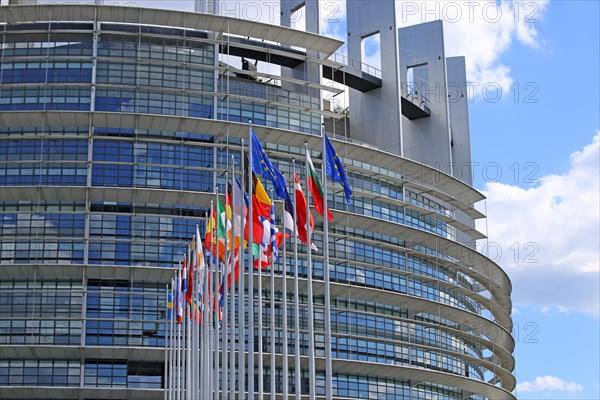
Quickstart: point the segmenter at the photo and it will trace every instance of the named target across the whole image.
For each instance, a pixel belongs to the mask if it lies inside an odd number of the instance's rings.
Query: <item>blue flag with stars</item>
[[[263,149],[252,128],[250,128],[250,131],[252,143],[252,170],[255,174],[259,175],[273,183],[274,189],[278,196],[283,199],[290,200],[290,197],[287,190],[286,181],[282,174],[272,165],[266,153]]]
[[[327,135],[323,133],[325,144],[326,174],[331,177],[334,182],[340,182],[343,187],[348,205],[352,205],[350,198],[353,192],[348,181],[343,165]]]

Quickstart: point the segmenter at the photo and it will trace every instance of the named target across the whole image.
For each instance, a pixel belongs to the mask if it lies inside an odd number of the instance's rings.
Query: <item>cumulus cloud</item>
[[[483,95],[484,88],[499,88],[506,96],[515,80],[511,75],[511,68],[502,61],[502,56],[516,42],[537,50],[544,48],[544,43],[540,36],[538,28],[550,0],[519,2],[511,0],[472,2],[459,2],[447,0],[438,1],[396,1],[396,20],[399,27],[437,20],[443,20],[446,56],[466,56],[467,79],[474,85],[469,95],[479,97]],[[328,0],[320,2],[322,24],[320,33],[346,41],[347,32],[346,15],[346,4],[344,0]],[[369,56],[363,61],[378,68],[380,67],[380,52]],[[345,47],[340,50],[345,53]]]
[[[574,311],[587,313],[598,317],[600,313],[599,287],[600,259],[600,184],[599,171],[600,130],[594,137],[592,143],[571,155],[571,165],[566,174],[543,176],[537,185],[527,188],[501,183],[487,183],[484,192],[488,199],[487,204],[489,246],[484,246],[485,242],[480,243],[480,249],[506,269],[513,282],[513,299],[515,303],[535,307],[546,313]]]
[[[502,54],[509,50],[515,41],[535,49],[541,49],[544,44],[539,35],[538,27],[549,0],[519,2],[511,0],[500,0],[496,1],[467,2],[447,1],[430,1],[416,2],[406,1],[397,3],[397,20],[400,27],[440,19],[444,22],[444,31],[446,56],[466,56],[467,79],[475,85],[471,94],[477,97],[482,95],[481,88],[490,85],[501,88],[503,94],[507,94],[514,81],[510,74],[510,67],[502,63]]]
[[[583,391],[583,386],[574,382],[567,382],[555,376],[546,375],[545,376],[536,377],[535,380],[522,382],[517,385],[517,392],[535,392],[558,391],[564,391],[572,393],[575,393]]]

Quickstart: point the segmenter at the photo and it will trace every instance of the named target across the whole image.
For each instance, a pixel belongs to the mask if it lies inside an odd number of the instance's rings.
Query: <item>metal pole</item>
[[[298,253],[297,249],[298,245],[297,230],[297,206],[296,191],[294,187],[293,201],[294,207],[294,213],[293,217],[294,221],[294,231],[293,235],[294,239],[294,245],[293,249],[294,253],[294,305],[295,323],[294,327],[295,341],[295,389],[296,399],[301,399],[301,371],[300,348],[300,318],[299,295],[299,284],[298,261]],[[293,171],[296,171],[294,158],[292,160]]]
[[[250,119],[248,123],[249,129],[249,158],[248,175],[249,185],[248,189],[250,198],[248,216],[249,214],[249,225],[248,229],[249,235],[249,245],[248,290],[248,299],[249,303],[248,318],[249,318],[248,325],[248,396],[250,399],[254,399],[254,337],[255,330],[254,311],[254,285],[253,256],[252,249],[253,227],[253,219],[252,194],[253,190],[252,183],[252,155],[253,147],[251,131],[252,133],[252,120]]]
[[[238,399],[243,400],[246,398],[245,391],[246,384],[245,373],[246,366],[245,345],[245,334],[247,327],[245,321],[245,258],[243,252],[243,247],[244,237],[242,239],[242,247],[240,251],[240,271],[238,296],[239,300],[238,311],[239,340],[238,345]],[[247,172],[244,163],[244,138],[241,141],[241,173],[242,177],[241,181],[244,182],[244,176]],[[245,228],[245,219],[242,214],[241,234],[242,238],[244,236]]]
[[[227,332],[228,326],[227,293],[227,289],[229,266],[228,262],[229,242],[227,228],[228,230],[227,210],[225,209],[225,232],[224,245],[225,243],[223,264],[224,266],[221,281],[223,283],[223,287],[221,295],[223,297],[222,322],[221,334],[222,344],[221,354],[222,372],[221,385],[222,383],[222,399],[227,400],[229,392],[228,391],[228,361],[229,357],[228,353],[229,349]],[[226,170],[225,177],[225,204],[227,202],[229,174]]]
[[[264,395],[263,390],[264,383],[263,364],[263,332],[262,291],[262,255],[260,254],[262,245],[262,243],[259,247],[258,272],[258,334],[258,380],[258,391],[259,393],[258,398],[262,400]]]
[[[196,305],[196,320],[193,321],[194,325],[193,328],[195,341],[194,342],[194,355],[195,353],[194,369],[195,369],[193,378],[195,382],[193,397],[200,398],[200,377],[201,371],[200,362],[201,358],[200,354],[200,313],[201,309],[199,304],[200,284],[201,274],[199,269],[201,264],[200,262],[201,248],[202,244],[198,232],[198,226],[197,224],[195,233],[196,237],[196,254],[194,255],[196,263],[194,285],[194,295],[193,300]]]
[[[212,300],[214,305],[212,331],[213,333],[211,338],[213,346],[212,359],[212,384],[213,394],[212,398],[215,399],[219,398],[219,353],[218,328],[215,324],[215,311],[216,313],[216,319],[218,322],[218,311],[219,313],[218,296],[219,277],[218,275],[219,259],[218,255],[219,251],[218,222],[221,216],[217,214],[215,220],[215,227],[217,228],[215,232],[215,253],[213,258],[214,262],[213,265],[214,267],[212,273],[212,284],[213,296]],[[215,206],[218,211],[218,186],[215,186],[216,205]]]
[[[209,284],[210,280],[210,265],[212,261],[210,258],[209,261],[206,265],[204,274],[203,305],[203,312],[202,317],[203,323],[202,329],[203,351],[203,373],[202,398],[210,398],[211,367],[210,362],[210,356],[211,350],[209,330],[210,326],[210,317],[211,313],[210,306],[210,300],[211,292]],[[211,201],[210,213],[213,213],[213,202]],[[206,232],[205,234],[210,235],[210,239],[212,242],[212,232]],[[212,230],[212,214],[208,216],[211,220],[210,227]],[[209,228],[208,217],[207,219],[206,227]]]
[[[174,383],[175,361],[174,354],[175,356],[174,335],[174,317],[175,309],[173,287],[174,289],[174,280],[172,277],[171,282],[171,299],[173,303],[171,309],[171,317],[169,321],[169,383],[168,381],[169,389],[169,400],[174,400]]]
[[[275,265],[275,259],[274,255],[275,251],[273,248],[273,240],[275,240],[275,246],[276,244],[276,238],[270,238],[271,251],[270,274],[270,296],[271,300],[270,319],[270,399],[274,400],[276,392],[275,388],[276,382],[275,375],[276,369],[275,350],[276,352],[275,329],[275,277],[274,273]],[[271,224],[275,224],[273,190],[271,190],[272,207],[270,216]],[[271,226],[272,232],[275,231],[275,227]],[[285,239],[285,232],[284,234],[284,241]]]
[[[283,248],[282,277],[282,326],[283,333],[282,338],[282,377],[283,381],[282,396],[283,400],[287,400],[289,391],[289,382],[288,359],[288,332],[287,287],[287,266],[286,245],[284,241]],[[282,203],[282,214],[285,219],[285,199]],[[285,233],[285,224],[284,226],[284,235]]]
[[[191,334],[191,318],[192,314],[191,305],[187,303],[187,299],[184,301],[187,312],[184,318],[186,325],[186,342],[187,346],[186,353],[186,398],[190,398],[192,393],[191,394],[192,382],[192,357]],[[191,261],[188,257],[189,268],[191,268]],[[189,290],[189,281],[186,281],[188,285],[187,290]],[[188,245],[188,255],[189,253],[189,243]]]
[[[236,228],[236,200],[232,192],[232,200],[231,204],[232,210],[232,219],[233,217],[232,227],[233,247],[231,255],[230,266],[230,277],[231,275],[229,314],[230,320],[229,324],[230,326],[229,339],[230,343],[229,354],[229,399],[234,400],[235,398],[235,330],[235,255],[236,251],[235,244],[235,240],[239,234]],[[232,155],[232,169],[231,173],[233,185],[236,185],[235,178],[235,171],[234,158]],[[243,204],[242,207],[242,214],[238,217],[243,218]],[[243,244],[241,241],[240,244],[243,250]]]
[[[165,325],[164,329],[165,335],[165,341],[164,352],[165,350],[164,359],[164,366],[163,387],[163,399],[166,400],[168,399],[168,388],[167,379],[168,373],[167,375],[168,367],[168,337],[167,333],[168,329],[168,312],[169,290],[169,284],[166,285],[165,298],[166,301],[165,306],[166,310],[165,315]]]
[[[176,363],[177,371],[177,400],[181,400],[181,368],[182,364],[181,343],[181,324],[177,323],[177,350],[176,354],[177,358],[177,365]],[[178,296],[181,296],[180,283],[179,279],[179,286],[175,289],[179,292]],[[178,306],[179,308],[179,303]]]
[[[308,308],[308,328],[309,344],[308,348],[309,364],[309,400],[315,400],[315,380],[314,333],[314,319],[313,302],[312,269],[311,229],[310,222],[310,211],[308,194],[306,200],[307,238],[307,286]],[[305,151],[305,168],[307,193],[309,186],[308,159],[308,151],[307,142],[304,143]],[[323,218],[327,219],[327,212],[325,211],[325,217]]]
[[[324,259],[323,264],[324,284],[325,288],[324,292],[325,318],[325,367],[326,399],[332,399],[332,370],[331,347],[331,319],[329,265],[329,246],[328,223],[328,218],[325,216],[323,226],[324,235],[323,250]],[[324,127],[324,123],[322,126],[322,135],[323,147],[322,156],[323,160],[322,165],[322,177],[324,197],[324,202],[323,206],[326,214],[328,207],[326,165],[326,145]]]

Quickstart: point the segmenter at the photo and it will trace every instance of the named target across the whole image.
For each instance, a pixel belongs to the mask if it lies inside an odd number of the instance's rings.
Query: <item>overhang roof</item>
[[[321,35],[270,24],[248,20],[218,15],[160,9],[125,6],[82,4],[37,4],[32,5],[0,6],[0,23],[17,23],[59,21],[95,21],[166,26],[187,29],[203,30],[247,37],[265,39],[278,43],[300,47],[322,53],[327,58],[343,45],[342,41]]]

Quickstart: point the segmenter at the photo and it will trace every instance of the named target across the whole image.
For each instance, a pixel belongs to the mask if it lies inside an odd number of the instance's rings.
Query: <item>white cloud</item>
[[[320,16],[320,33],[327,36],[339,39],[339,40],[346,41],[347,37],[347,26],[346,22],[347,16],[346,0],[319,0]]]
[[[397,20],[400,27],[440,19],[444,22],[444,31],[446,56],[465,56],[468,80],[475,83],[479,89],[475,88],[472,93],[477,97],[482,95],[481,88],[490,84],[501,88],[504,95],[509,93],[514,80],[510,75],[510,67],[502,63],[501,58],[502,54],[509,50],[515,41],[535,49],[543,47],[537,27],[550,0],[520,2],[509,0],[470,2],[444,1],[413,2],[405,1],[397,3]]]
[[[556,391],[563,391],[575,393],[583,391],[583,386],[574,382],[567,382],[555,376],[545,375],[547,376],[536,377],[534,381],[526,381],[518,384],[516,388],[517,392],[533,392]]]
[[[599,289],[600,283],[600,196],[599,157],[600,131],[593,137],[593,142],[580,151],[572,153],[570,169],[564,175],[551,175],[540,178],[537,186],[526,188],[500,183],[487,183],[484,193],[487,197],[490,257],[499,263],[508,273],[513,283],[513,301],[517,304],[530,306],[540,309],[545,313],[575,311],[591,314],[598,317],[600,313]]]

